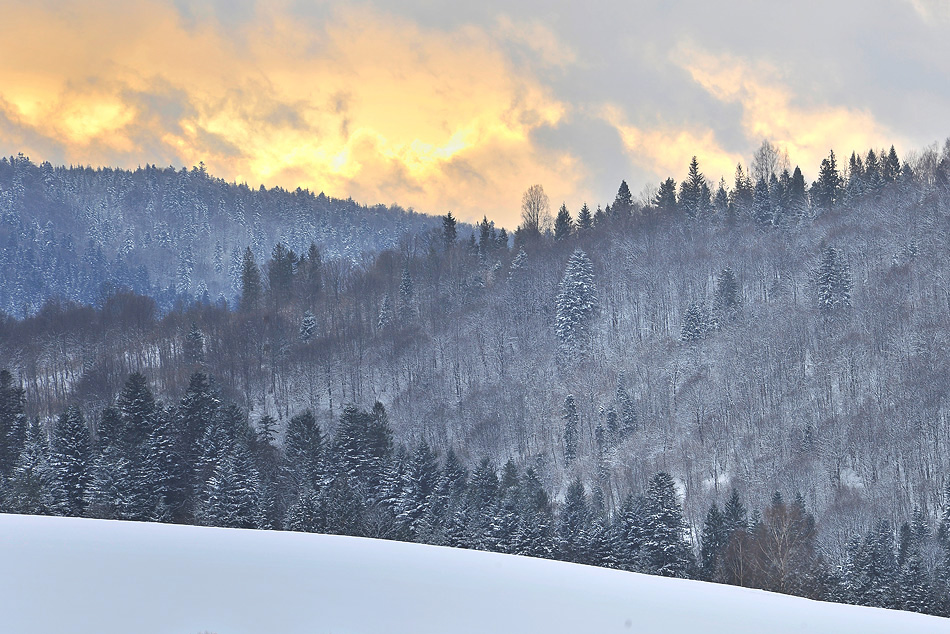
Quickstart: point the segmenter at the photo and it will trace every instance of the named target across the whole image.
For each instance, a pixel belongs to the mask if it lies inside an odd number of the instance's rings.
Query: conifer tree
[[[739,285],[732,268],[726,267],[720,273],[717,279],[714,297],[714,307],[716,324],[721,326],[735,317],[738,312],[741,301]]]
[[[715,502],[714,502],[707,513],[702,530],[702,540],[700,552],[700,579],[711,581],[717,578],[718,574],[719,559],[727,544],[730,536],[726,519]]]
[[[559,558],[566,561],[585,564],[584,540],[590,524],[590,519],[587,496],[584,487],[579,478],[575,478],[569,486],[565,498],[564,506],[559,514],[558,523]]]
[[[309,343],[313,337],[316,329],[316,316],[308,309],[304,314],[300,325],[299,334],[300,338],[303,343]]]
[[[625,218],[630,216],[633,211],[633,199],[629,188],[625,180],[622,180],[615,199],[610,208],[613,215],[620,218]]]
[[[0,478],[10,475],[26,439],[28,423],[24,411],[24,398],[25,392],[23,388],[14,384],[14,377],[8,370],[4,369],[0,371]]]
[[[765,180],[761,179],[756,183],[753,195],[752,212],[753,219],[762,227],[771,226],[773,222],[773,213],[771,205],[771,198],[768,185]]]
[[[661,217],[669,217],[676,213],[677,209],[676,181],[671,177],[661,183],[652,204]]]
[[[456,218],[452,214],[450,210],[446,215],[442,217],[442,237],[443,245],[446,250],[450,250],[455,245],[457,238]]]
[[[729,221],[733,223],[736,219],[748,217],[751,214],[754,194],[754,189],[751,181],[744,171],[740,162],[736,168],[734,188],[731,193]]]
[[[11,475],[4,488],[4,508],[7,512],[36,515],[59,515],[65,513],[68,508],[66,504],[66,493],[60,483],[55,467],[49,459],[49,443],[38,421],[34,420],[28,426],[25,441],[13,468]]]
[[[572,395],[568,395],[565,400],[563,409],[564,431],[564,452],[566,465],[570,465],[577,457],[577,446],[579,422],[579,418],[574,398]]]
[[[829,157],[822,160],[819,172],[819,176],[812,188],[812,193],[814,201],[817,207],[826,210],[832,209],[840,200],[842,183],[840,175],[838,171],[835,156],[833,150],[829,153]]]
[[[849,267],[836,248],[828,245],[824,250],[816,277],[817,287],[817,302],[819,310],[827,315],[841,308],[845,308],[851,306],[851,297],[852,283]]]
[[[578,214],[577,225],[578,230],[582,231],[586,231],[592,228],[594,223],[592,214],[586,202],[585,202]]]
[[[289,472],[292,476],[297,490],[302,490],[307,487],[315,490],[319,488],[320,482],[323,475],[323,448],[324,440],[313,412],[309,409],[291,418],[287,426],[285,441],[285,454]]]
[[[687,538],[687,525],[677,498],[673,479],[668,473],[660,472],[651,479],[647,495],[644,517],[644,537],[642,549],[646,565],[651,572],[662,576],[687,577],[692,566],[692,550]]]
[[[431,532],[431,513],[435,499],[439,477],[438,464],[434,455],[426,442],[422,441],[417,447],[402,478],[402,485],[395,504],[396,521],[405,536],[414,541]]]
[[[704,307],[699,302],[694,302],[689,305],[684,316],[681,331],[680,340],[687,343],[694,343],[704,339],[709,329],[709,320]]]
[[[71,515],[77,516],[81,515],[85,507],[84,497],[90,482],[91,449],[89,431],[81,411],[75,406],[70,406],[61,415],[54,429],[52,447],[51,466],[55,470],[61,486],[65,494],[66,511]]]
[[[897,181],[901,175],[902,170],[900,161],[892,144],[889,151],[883,161],[882,170],[882,180],[886,183],[892,183]]]
[[[188,334],[185,339],[183,347],[186,360],[192,364],[199,365],[204,362],[204,338],[197,326],[193,321]]]
[[[554,229],[554,239],[559,242],[571,236],[574,230],[574,223],[568,210],[566,204],[562,203],[555,220]]]
[[[593,265],[585,252],[578,248],[573,253],[567,264],[556,299],[556,318],[555,331],[559,341],[561,354],[569,355],[586,349],[590,342],[592,321],[598,307],[596,291],[593,279]]]
[[[241,277],[241,292],[240,307],[242,311],[252,311],[259,307],[262,294],[262,286],[260,270],[257,265],[255,257],[250,247],[247,247],[243,257]]]

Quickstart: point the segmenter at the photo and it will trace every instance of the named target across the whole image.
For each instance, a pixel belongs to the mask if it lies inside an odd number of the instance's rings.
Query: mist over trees
[[[686,180],[666,179],[649,200],[634,200],[625,182],[605,208],[560,209],[555,220],[542,187],[530,187],[514,239],[486,219],[471,232],[446,215],[377,254],[357,261],[331,256],[316,243],[281,241],[262,254],[247,243],[235,244],[236,306],[194,301],[163,310],[156,300],[125,288],[108,293],[94,307],[51,300],[27,318],[0,320],[0,379],[4,392],[0,468],[6,499],[34,512],[78,513],[308,530],[331,530],[486,548],[709,579],[850,602],[941,612],[946,597],[948,501],[948,296],[945,281],[950,265],[950,144],[899,157],[892,149],[856,153],[845,163],[829,152],[810,186],[778,149],[761,148],[749,170],[739,164],[733,185],[707,183],[699,156],[684,167]],[[87,454],[90,473],[60,474]],[[138,374],[147,378],[152,404],[141,389]],[[170,462],[180,471],[158,477]]]

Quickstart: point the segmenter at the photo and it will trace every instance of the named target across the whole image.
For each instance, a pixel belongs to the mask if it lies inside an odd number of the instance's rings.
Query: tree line
[[[713,503],[701,528],[689,526],[680,503],[679,485],[668,472],[653,474],[643,492],[628,494],[619,508],[609,512],[601,488],[590,490],[576,477],[561,498],[545,488],[535,465],[520,466],[510,458],[500,468],[487,456],[467,466],[451,448],[443,457],[423,439],[411,444],[395,443],[385,407],[378,402],[369,411],[347,404],[333,431],[322,429],[309,409],[292,416],[280,442],[275,419],[265,416],[252,426],[244,410],[222,400],[211,379],[199,370],[191,375],[186,393],[173,407],[157,402],[143,374],[131,374],[115,401],[90,425],[77,407],[68,407],[48,430],[24,414],[23,393],[6,370],[0,371],[0,510],[7,512],[177,523],[249,529],[277,529],[373,537],[540,557],[672,577],[699,579],[836,601],[950,616],[950,514],[945,513],[935,536],[918,510],[895,534],[886,519],[852,542],[844,565],[829,566],[817,542],[818,526],[800,494],[788,502],[777,491],[764,509],[750,513],[735,488],[722,509]],[[933,549],[942,554],[934,566]]]

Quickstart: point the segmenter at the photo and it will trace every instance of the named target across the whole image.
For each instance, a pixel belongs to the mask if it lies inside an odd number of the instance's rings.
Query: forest
[[[100,283],[95,295],[71,295],[51,281],[31,292],[35,304],[0,318],[0,466],[3,510],[341,533],[513,552],[673,576],[687,576],[832,600],[950,615],[950,534],[948,397],[950,142],[899,157],[894,149],[853,152],[845,165],[831,152],[811,182],[767,141],[732,183],[708,183],[694,157],[682,182],[670,178],[636,200],[624,182],[609,205],[552,212],[541,185],[525,190],[521,224],[511,235],[486,220],[476,226],[397,211],[417,228],[353,255],[268,208],[274,229],[255,242],[245,226],[228,228],[229,272],[215,271],[212,239],[200,238],[187,292],[169,294],[163,284]],[[39,244],[51,190],[76,171],[21,165],[37,179],[11,199],[19,158],[0,165],[4,211],[1,234],[7,271],[28,262],[54,280],[31,244]],[[192,170],[182,179],[181,218],[201,218],[201,198],[190,189],[214,186],[219,217],[233,217],[242,190]],[[135,217],[136,186],[108,198],[114,172],[81,172],[103,218]],[[156,252],[140,260],[149,280],[169,276],[174,259]],[[91,252],[114,259],[117,242],[88,237],[80,262]],[[302,195],[264,192],[249,196],[263,207]],[[62,191],[58,209],[83,209],[74,192]],[[64,229],[55,225],[46,253],[61,249]]]

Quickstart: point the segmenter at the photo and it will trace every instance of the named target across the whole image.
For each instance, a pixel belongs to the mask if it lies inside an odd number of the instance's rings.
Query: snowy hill
[[[175,634],[324,633],[535,633],[661,632],[667,634],[703,632],[744,633],[949,632],[950,621],[908,613],[818,602],[742,588],[655,577],[530,558],[349,537],[178,526],[83,519],[0,515],[0,622],[5,633]]]

